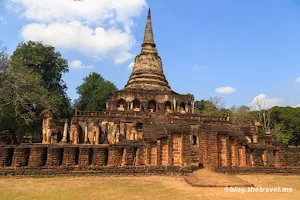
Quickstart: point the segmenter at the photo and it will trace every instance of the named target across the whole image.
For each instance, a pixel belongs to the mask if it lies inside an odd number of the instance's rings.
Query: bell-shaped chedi
[[[163,72],[162,62],[160,57],[158,55],[155,43],[154,42],[151,17],[150,8],[148,14],[148,15],[142,48],[141,53],[137,56],[136,56],[134,65],[132,73],[129,80],[124,89],[127,90],[147,90],[168,91],[172,91],[167,81]]]

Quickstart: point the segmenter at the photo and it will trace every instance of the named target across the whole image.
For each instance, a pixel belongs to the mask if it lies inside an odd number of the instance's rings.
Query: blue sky
[[[55,46],[69,62],[70,72],[64,76],[64,80],[67,84],[69,98],[77,99],[76,87],[82,83],[82,79],[93,71],[99,73],[106,79],[114,82],[119,89],[123,88],[129,78],[131,71],[128,66],[133,62],[135,55],[139,54],[144,31],[148,6],[151,8],[155,42],[162,60],[165,74],[173,90],[181,94],[192,93],[198,100],[216,96],[222,96],[226,102],[226,108],[235,105],[250,105],[254,98],[260,97],[265,99],[271,105],[293,106],[300,105],[300,77],[300,55],[300,1],[292,0],[213,0],[173,1],[169,0],[159,1],[150,0],[146,2],[142,0],[86,0],[80,3],[67,0],[0,0],[0,38],[8,47],[11,53],[22,40],[37,40]]]

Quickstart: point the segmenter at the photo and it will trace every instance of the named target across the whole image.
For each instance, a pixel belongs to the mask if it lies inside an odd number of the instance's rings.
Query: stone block
[[[42,147],[36,146],[38,147],[31,147],[30,149],[29,164],[27,164],[31,167],[40,167],[45,165],[46,164],[47,154],[47,147]]]

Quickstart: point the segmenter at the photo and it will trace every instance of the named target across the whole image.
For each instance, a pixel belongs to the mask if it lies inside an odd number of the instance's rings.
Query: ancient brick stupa
[[[172,91],[167,81],[163,72],[162,61],[158,54],[154,40],[152,25],[151,16],[150,10],[149,10],[146,27],[144,36],[144,40],[142,44],[142,49],[140,55],[136,56],[132,73],[128,82],[124,89],[127,90],[144,90],[165,91]]]
[[[141,53],[136,57],[131,75],[125,87],[119,91],[107,102],[106,111],[92,112],[76,110],[69,128],[67,120],[63,130],[57,128],[52,121],[53,117],[51,110],[45,110],[41,115],[43,119],[43,144],[0,148],[0,166],[22,166],[51,168],[61,166],[77,166],[100,170],[114,170],[108,167],[115,166],[126,170],[130,168],[122,168],[124,166],[136,168],[142,166],[141,171],[145,172],[151,169],[158,173],[165,170],[176,170],[189,169],[192,164],[210,169],[232,167],[247,167],[268,166],[295,165],[295,161],[287,160],[295,157],[271,139],[265,140],[258,140],[258,125],[240,127],[234,125],[225,117],[209,117],[194,113],[194,102],[188,98],[188,95],[182,95],[172,91],[164,74],[162,64],[154,40],[150,10],[149,10]]]
[[[180,95],[172,91],[164,74],[162,65],[162,61],[158,54],[158,52],[154,40],[150,10],[149,10],[141,53],[135,58],[134,66],[130,77],[124,89],[118,92],[108,103],[107,110],[136,111],[141,112],[174,113],[178,112],[181,113],[192,113],[193,108],[192,103],[188,101],[188,95]]]

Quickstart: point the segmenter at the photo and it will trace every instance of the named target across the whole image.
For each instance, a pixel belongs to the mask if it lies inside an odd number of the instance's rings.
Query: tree
[[[2,66],[0,72],[0,131],[8,132],[12,135],[14,135],[21,139],[23,135],[40,135],[41,133],[42,120],[39,116],[40,112],[46,108],[52,108],[57,118],[66,118],[71,116],[71,105],[66,93],[66,86],[62,79],[62,75],[68,71],[67,61],[61,57],[60,53],[55,51],[55,47],[44,45],[39,42],[33,42],[29,41],[28,43],[20,43],[10,59],[5,50],[5,48],[1,48],[0,52],[5,52],[0,54],[0,66]]]
[[[2,71],[8,67],[9,57],[7,53],[7,47],[2,44],[4,43],[0,41],[0,72],[4,72]]]
[[[195,99],[193,94],[188,93],[187,96],[188,94],[188,104],[191,105],[194,100]]]
[[[198,101],[195,101],[194,105],[195,109],[195,113],[203,113],[205,109],[205,106],[207,102],[208,101],[202,100]]]
[[[97,111],[104,110],[106,107],[106,103],[109,98],[111,98],[114,93],[118,90],[115,85],[111,82],[104,79],[100,74],[93,72],[86,77],[84,78],[84,82],[78,87],[77,88],[77,93],[79,94],[79,98],[75,101],[75,105],[79,110],[88,111]]]
[[[266,100],[265,98],[259,97],[255,99],[255,103],[257,107],[257,115],[260,122],[262,123],[263,133],[262,135],[267,134],[265,133],[270,133],[270,126],[271,120],[270,116],[272,111],[270,108],[270,106]]]
[[[272,126],[271,133],[272,135],[275,140],[279,141],[283,144],[287,146],[288,145],[289,145],[293,138],[293,134],[289,131],[284,128],[284,124],[280,123],[276,124],[275,124],[273,128]]]
[[[229,114],[229,110],[225,108],[225,101],[220,97],[210,97],[210,99],[209,100],[205,100],[195,101],[194,107],[195,109],[195,113],[201,113],[208,116],[226,116]]]
[[[280,107],[276,106],[271,109],[271,116],[270,114],[271,122],[270,126],[271,128],[271,133],[280,141],[286,144],[299,145],[300,143],[300,108],[286,107]],[[277,130],[279,129],[280,131]]]
[[[221,97],[210,97],[210,99],[208,101],[212,103],[216,109],[217,108],[218,110],[222,110],[220,109],[225,108],[225,104],[226,104],[225,100]]]
[[[231,117],[230,118],[232,123],[239,125],[250,125],[252,121],[256,118],[256,114],[255,113],[251,111],[250,107],[244,105],[239,107],[237,106],[232,106],[230,109],[230,113]]]
[[[19,44],[17,48],[13,53],[11,57],[10,64],[14,67],[25,67],[31,70],[36,73],[41,75],[42,84],[48,91],[52,93],[53,100],[53,110],[55,115],[60,118],[69,118],[71,115],[71,106],[70,101],[66,94],[66,85],[62,79],[62,75],[68,72],[68,67],[67,60],[62,58],[60,53],[56,51],[54,47],[48,45],[44,45],[40,42],[30,41],[26,43],[23,42]]]
[[[32,131],[32,127],[36,127],[34,124],[38,122],[40,125],[39,112],[35,109],[39,106],[46,107],[51,106],[52,102],[51,103],[52,98],[50,93],[48,91],[42,84],[42,80],[41,75],[28,68],[21,65],[11,65],[1,72],[0,85],[0,128],[1,133],[8,132],[20,141],[23,135],[27,133],[28,130]]]

